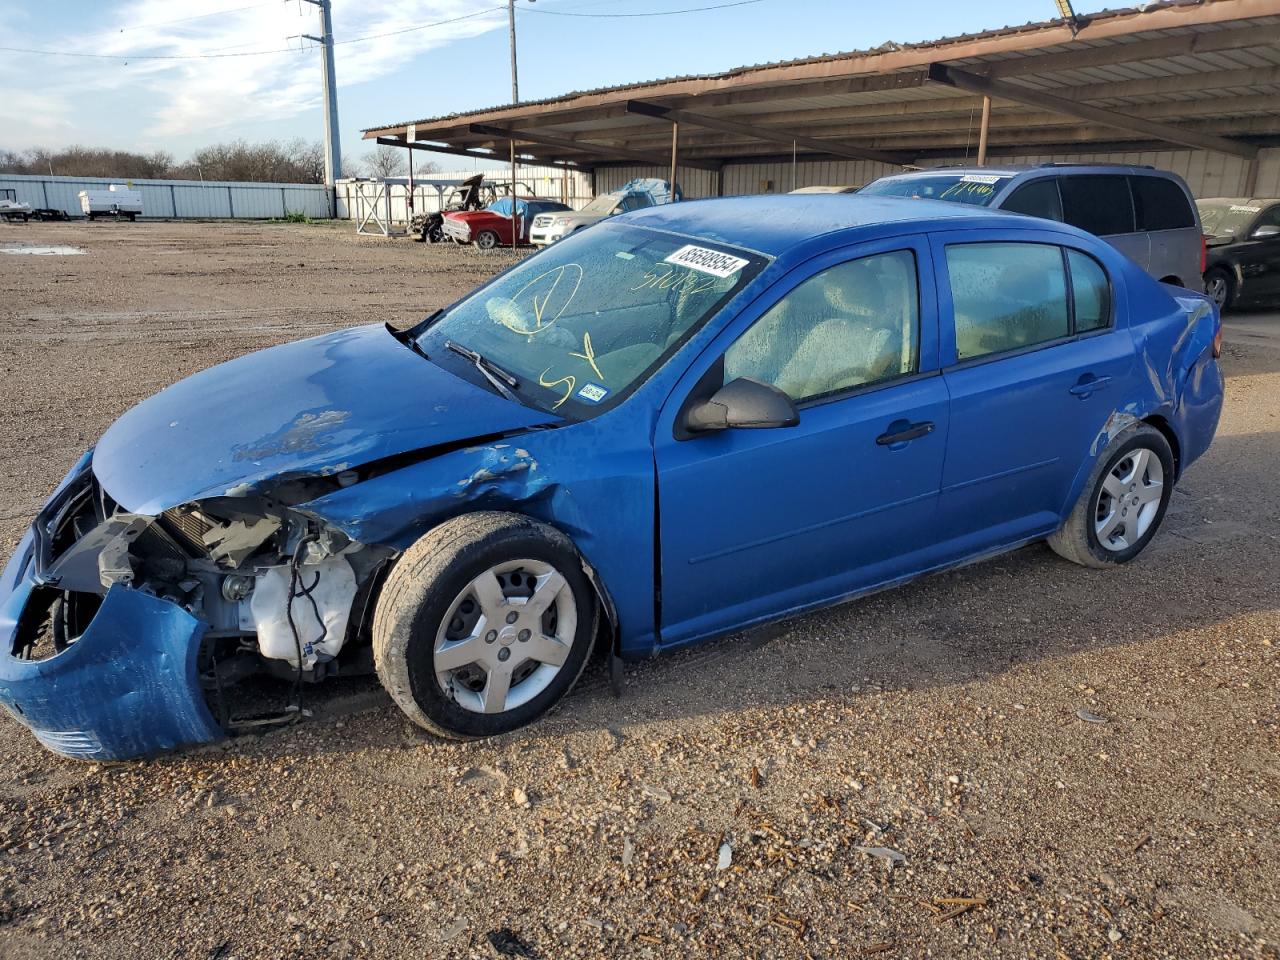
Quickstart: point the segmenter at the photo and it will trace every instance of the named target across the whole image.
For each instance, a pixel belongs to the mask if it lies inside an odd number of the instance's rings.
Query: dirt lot
[[[1087,572],[1037,547],[752,635],[627,668],[625,696],[614,699],[597,664],[560,712],[530,730],[491,742],[455,746],[426,737],[366,681],[316,692],[317,717],[296,728],[146,763],[91,767],[47,754],[16,722],[0,719],[0,956],[17,958],[538,957],[1220,957],[1280,957],[1280,600],[1280,319],[1252,314],[1228,326],[1228,404],[1215,447],[1178,488],[1163,533],[1141,561],[1118,571]],[[408,323],[472,286],[506,258],[355,236],[350,226],[137,223],[0,226],[0,243],[78,243],[86,256],[0,256],[0,534],[6,555],[53,484],[119,413],[160,387],[215,362],[284,340],[370,320]],[[858,848],[893,848],[906,858],[895,866]],[[716,870],[720,843],[732,845],[732,867]]]

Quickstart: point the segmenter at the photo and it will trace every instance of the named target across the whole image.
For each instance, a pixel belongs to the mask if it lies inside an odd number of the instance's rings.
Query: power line
[[[449,19],[434,22],[395,30],[338,41],[334,44],[347,44],[399,35],[476,18],[506,9],[505,5],[499,5]]]
[[[669,16],[721,9],[759,3],[764,0],[736,0],[731,2],[693,8],[689,8],[669,11],[658,11],[635,13],[588,13],[561,11],[532,7],[520,7],[521,13],[534,13],[538,14],[588,18],[635,18]]]

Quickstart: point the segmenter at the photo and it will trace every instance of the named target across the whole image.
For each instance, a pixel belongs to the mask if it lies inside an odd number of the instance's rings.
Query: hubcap
[[[438,631],[434,647],[434,667],[440,688],[467,711],[494,714],[518,708],[543,692],[563,667],[573,644],[577,626],[576,606],[570,585],[552,565],[539,560],[516,560],[493,566],[470,582],[453,601]]]
[[[1105,549],[1116,552],[1130,548],[1146,534],[1158,513],[1163,493],[1163,466],[1158,456],[1148,448],[1135,448],[1115,465],[1104,480],[1095,507],[1095,531],[1098,541]]]

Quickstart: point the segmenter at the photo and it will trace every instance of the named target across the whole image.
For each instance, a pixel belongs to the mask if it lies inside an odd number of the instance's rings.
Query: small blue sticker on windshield
[[[606,397],[609,393],[609,389],[596,383],[591,382],[586,384],[579,390],[577,395],[582,399],[594,403],[598,403]]]

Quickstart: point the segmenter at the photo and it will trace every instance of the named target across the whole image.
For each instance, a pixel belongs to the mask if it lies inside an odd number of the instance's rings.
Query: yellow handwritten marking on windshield
[[[522,303],[525,293],[531,291],[529,303],[532,310],[532,325],[522,310],[514,316],[504,315],[496,318],[504,326],[518,334],[532,336],[552,326],[564,313],[576,295],[583,279],[583,268],[575,263],[569,263],[548,270],[526,283],[511,300],[518,306]]]
[[[700,275],[691,270],[681,271],[675,268],[654,267],[647,272],[639,284],[631,289],[635,291],[647,288],[654,288],[663,290],[672,289],[677,290],[682,304],[689,296],[714,288],[718,278]]]
[[[583,353],[570,352],[568,356],[582,359],[588,362],[603,384],[605,379],[596,362],[596,355],[592,344],[590,332],[584,332],[583,337]]]
[[[965,181],[959,181],[949,187],[940,195],[938,199],[951,199],[966,196],[988,197],[996,191],[993,184]]]
[[[562,384],[567,384],[563,397],[553,405],[553,409],[557,409],[561,405],[571,396],[576,385],[576,378],[572,375],[567,375],[556,380],[546,381],[546,374],[550,371],[551,367],[547,367],[539,376],[538,382],[542,386],[549,389],[554,388]]]

